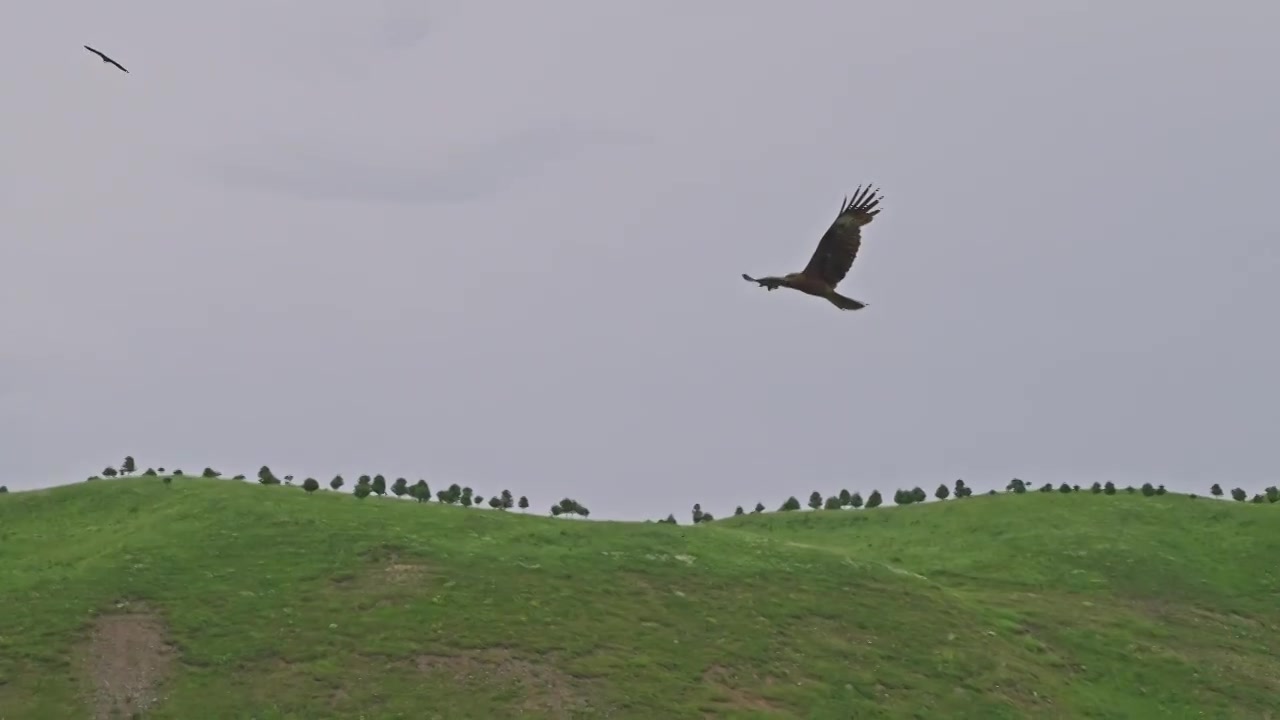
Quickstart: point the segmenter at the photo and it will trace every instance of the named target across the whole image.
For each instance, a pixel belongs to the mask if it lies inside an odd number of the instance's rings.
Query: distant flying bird
[[[786,287],[826,299],[842,310],[857,310],[867,306],[867,304],[839,294],[834,289],[847,274],[859,250],[861,239],[860,233],[861,227],[871,222],[880,211],[875,209],[882,198],[876,196],[869,184],[864,192],[859,185],[852,200],[845,198],[836,219],[820,240],[814,254],[803,271],[778,277],[753,278],[743,273],[743,278],[771,291],[779,287]]]
[[[102,58],[103,62],[111,64],[115,66],[127,74],[129,71],[114,60],[103,53],[89,46],[85,45],[85,49],[86,49]]]

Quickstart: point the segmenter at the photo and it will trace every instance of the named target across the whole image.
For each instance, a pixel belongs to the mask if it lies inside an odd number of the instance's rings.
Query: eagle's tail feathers
[[[864,308],[867,304],[832,291],[828,297],[830,302],[842,310],[856,310]]]

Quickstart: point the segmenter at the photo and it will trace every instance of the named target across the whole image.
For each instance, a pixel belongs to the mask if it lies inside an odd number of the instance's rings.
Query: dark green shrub
[[[263,465],[259,470],[257,474],[258,482],[263,485],[276,485],[281,483],[274,475],[267,465]]]

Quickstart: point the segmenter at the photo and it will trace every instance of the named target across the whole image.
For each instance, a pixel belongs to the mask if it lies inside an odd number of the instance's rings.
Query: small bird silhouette
[[[111,64],[115,66],[125,73],[129,73],[129,71],[114,60],[103,53],[89,46],[85,45],[84,48],[102,58],[103,62]]]

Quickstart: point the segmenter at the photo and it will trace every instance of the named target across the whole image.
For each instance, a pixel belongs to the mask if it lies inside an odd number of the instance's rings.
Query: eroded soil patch
[[[522,709],[527,712],[543,713],[555,718],[567,718],[591,709],[591,704],[580,690],[582,681],[546,663],[518,658],[505,648],[477,651],[468,651],[452,655],[424,655],[416,657],[416,665],[419,671],[430,674],[438,674],[457,682],[520,688],[524,697]]]
[[[366,553],[368,564],[356,572],[343,572],[330,577],[329,582],[334,587],[345,589],[353,589],[375,587],[384,587],[388,584],[418,584],[436,578],[436,573],[427,564],[401,557],[395,552]]]
[[[83,650],[83,662],[91,690],[92,720],[112,720],[144,717],[147,711],[162,700],[160,691],[177,658],[177,652],[167,640],[164,625],[158,616],[143,609],[132,608],[128,611],[102,615],[94,621],[88,641]]]
[[[775,680],[771,677],[759,678],[754,676],[743,678],[730,669],[720,665],[713,665],[703,673],[702,682],[713,690],[719,699],[715,701],[722,709],[733,710],[746,710],[783,713],[785,708],[774,702],[743,689],[740,685],[749,684],[757,686],[774,684]]]
[[[397,563],[393,562],[385,566],[384,573],[387,580],[394,583],[408,582],[415,581],[429,574],[428,570],[424,565],[407,563]]]

